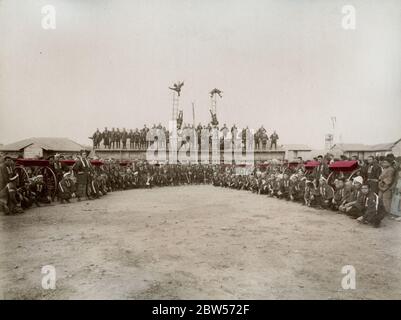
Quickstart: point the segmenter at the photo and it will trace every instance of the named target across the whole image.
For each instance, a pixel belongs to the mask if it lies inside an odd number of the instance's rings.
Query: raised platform
[[[94,152],[97,157],[104,159],[131,160],[146,160],[146,150],[142,149],[95,149]],[[281,149],[275,150],[254,150],[254,160],[258,162],[263,161],[275,159],[282,160],[285,158],[285,150]],[[167,153],[167,159],[168,157],[168,151]],[[223,155],[223,152],[220,153]]]

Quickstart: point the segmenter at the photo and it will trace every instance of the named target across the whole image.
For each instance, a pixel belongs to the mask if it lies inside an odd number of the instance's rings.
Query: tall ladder
[[[217,114],[217,98],[216,96],[218,95],[214,94],[211,98],[211,107],[210,107],[213,114]]]
[[[172,116],[172,120],[175,121],[177,120],[179,107],[179,98],[178,93],[174,91],[173,94],[173,101]]]

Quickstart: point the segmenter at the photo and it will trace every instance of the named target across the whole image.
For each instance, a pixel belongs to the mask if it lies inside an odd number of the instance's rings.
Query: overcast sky
[[[96,128],[113,127],[134,128],[161,122],[166,125],[171,116],[172,93],[167,87],[176,81],[185,80],[181,101],[185,122],[192,122],[192,100],[196,107],[196,123],[209,121],[209,92],[214,86],[223,90],[223,98],[218,103],[218,117],[221,123],[259,127],[262,123],[269,131],[276,129],[280,137],[280,143],[304,143],[316,148],[324,148],[324,134],[331,131],[330,116],[337,116],[337,138],[345,142],[378,143],[395,141],[401,137],[401,0],[369,1],[334,1],[200,0],[141,1],[131,0],[58,0],[37,1],[17,0],[0,0],[0,144],[34,136],[69,137],[83,144],[91,144],[88,138]],[[56,12],[56,30],[43,30],[41,7],[47,4],[54,5]],[[352,4],[356,10],[356,30],[342,29],[342,6]]]

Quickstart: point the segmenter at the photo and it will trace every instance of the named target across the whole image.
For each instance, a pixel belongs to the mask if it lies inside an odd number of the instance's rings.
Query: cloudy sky
[[[337,117],[337,139],[343,142],[377,143],[394,141],[401,137],[401,0],[372,1],[241,0],[157,0],[85,0],[0,0],[0,143],[8,143],[28,137],[52,136],[69,137],[81,143],[89,144],[88,136],[99,126],[134,128],[161,122],[166,125],[171,115],[172,92],[167,87],[176,81],[184,80],[181,104],[186,122],[192,122],[191,102],[195,102],[196,122],[209,122],[209,91],[215,87],[222,89],[224,97],[218,104],[218,119],[230,125],[258,127],[262,124],[269,130],[277,129],[281,143],[304,143],[316,148],[323,148],[325,134],[331,131],[330,117]],[[53,5],[56,10],[56,30],[42,29],[42,5]],[[356,30],[344,30],[342,6],[352,4],[356,11]]]

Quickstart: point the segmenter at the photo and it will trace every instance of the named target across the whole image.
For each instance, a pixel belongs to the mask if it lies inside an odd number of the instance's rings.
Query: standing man
[[[0,164],[0,210],[4,211],[5,214],[9,214],[11,211],[18,210],[16,204],[17,203],[16,198],[16,181],[18,177],[15,172],[14,166],[14,162],[11,157],[5,155],[4,163]]]
[[[0,164],[0,190],[5,187],[10,180],[10,178],[14,177],[15,173],[14,162],[10,156],[5,156],[3,164]]]
[[[393,180],[394,182],[395,170],[393,166],[392,167],[392,162],[390,158],[386,157],[382,162],[382,166],[383,170],[379,177],[378,187],[379,189],[379,198],[382,200],[385,210],[388,214],[391,210],[392,190]]]
[[[110,133],[107,128],[106,126],[105,129],[102,134],[103,142],[105,149],[108,148],[110,149]]]
[[[118,127],[115,133],[115,138],[116,148],[119,149],[121,148],[120,144],[121,140],[121,133]]]
[[[79,202],[82,197],[88,196],[90,198],[88,194],[88,186],[90,183],[90,179],[92,171],[93,170],[90,162],[87,158],[87,154],[86,151],[82,151],[80,157],[79,155],[75,163],[72,168],[76,177],[77,181],[77,186],[76,195]]]
[[[275,147],[275,151],[277,148],[277,142],[279,138],[279,137],[275,130],[274,130],[273,134],[270,136],[271,144],[270,148],[271,150],[274,144]]]
[[[112,131],[110,133],[110,144],[112,149],[114,149],[115,148],[116,134],[115,128],[112,128]]]
[[[49,167],[52,169],[56,176],[57,180],[57,182],[61,181],[65,172],[69,171],[69,170],[68,166],[60,161],[60,154],[56,154],[53,156],[51,156],[48,158],[49,162]]]
[[[93,140],[93,148],[96,149],[100,147],[101,138],[102,134],[100,132],[98,128],[97,128],[96,132],[92,135],[91,139]]]
[[[393,195],[392,199],[391,214],[398,216],[401,216],[401,170],[398,170],[398,172],[395,179],[396,179],[396,181],[394,185]]]
[[[373,156],[369,156],[367,159],[367,164],[363,171],[364,179],[367,183],[369,186],[370,191],[375,193],[377,194],[379,193],[379,189],[378,184],[379,182],[379,178],[382,172],[382,168],[378,165]]]
[[[128,137],[128,134],[125,128],[123,128],[123,130],[121,134],[121,139],[123,147],[123,149],[126,149],[126,145]]]
[[[141,141],[141,133],[140,133],[138,128],[136,128],[133,134],[134,144],[134,148],[136,149],[140,149]]]
[[[325,160],[322,155],[320,155],[317,158],[318,163],[319,161],[319,165],[314,168],[313,175],[316,187],[317,185],[318,187],[320,179],[322,176],[327,179],[330,172],[329,168]]]
[[[146,125],[145,123],[143,130],[142,128],[142,140],[143,148],[146,149],[149,147],[149,142],[147,140],[147,135],[149,131],[149,129]]]

